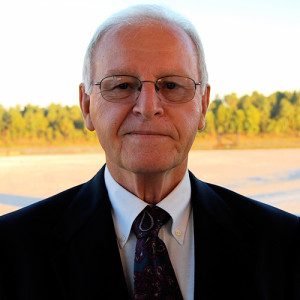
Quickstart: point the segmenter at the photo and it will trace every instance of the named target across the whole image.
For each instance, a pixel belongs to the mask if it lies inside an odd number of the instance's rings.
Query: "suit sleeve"
[[[300,299],[300,218],[298,218],[298,224],[296,236],[295,256],[295,272],[294,276],[295,280],[294,287],[294,295],[293,299],[298,300]]]

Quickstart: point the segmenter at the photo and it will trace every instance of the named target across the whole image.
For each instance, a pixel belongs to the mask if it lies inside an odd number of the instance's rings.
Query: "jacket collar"
[[[105,294],[109,294],[112,298],[121,299],[125,299],[128,293],[122,267],[111,213],[111,209],[104,181],[104,166],[95,177],[81,186],[80,190],[71,202],[71,204],[60,221],[53,230],[53,234],[61,241],[53,257],[53,266],[63,289],[67,299],[100,299]]]
[[[215,191],[210,185],[199,180],[191,173],[190,174],[192,189],[192,200],[194,223],[195,265],[195,289],[194,294],[196,299],[256,299],[255,282],[255,246],[253,228],[245,221],[227,204],[225,194]],[[240,197],[232,193],[231,197]],[[250,293],[246,296],[245,294],[246,290]]]

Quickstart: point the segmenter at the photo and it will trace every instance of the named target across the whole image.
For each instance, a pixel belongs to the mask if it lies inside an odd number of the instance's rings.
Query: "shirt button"
[[[175,235],[179,237],[180,236],[182,235],[182,231],[178,229],[175,230]]]

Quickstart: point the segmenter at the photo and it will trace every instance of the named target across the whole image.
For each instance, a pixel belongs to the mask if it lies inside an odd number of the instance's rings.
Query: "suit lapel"
[[[255,287],[256,275],[255,277],[256,267],[255,252],[253,248],[255,244],[251,227],[232,212],[223,199],[217,194],[206,184],[198,180],[190,173],[192,188],[192,199],[194,222],[195,254],[195,299],[258,299]]]
[[[111,215],[111,209],[104,181],[104,166],[95,177],[90,181],[83,185],[79,192],[55,229],[54,234],[59,238],[61,242],[53,259],[53,265],[67,299],[101,299],[105,294],[110,295],[112,299],[120,298],[125,299],[128,293],[124,276],[114,229],[113,221]]]

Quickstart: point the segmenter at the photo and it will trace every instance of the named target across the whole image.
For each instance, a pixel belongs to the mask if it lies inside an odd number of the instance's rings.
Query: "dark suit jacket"
[[[25,299],[40,300],[77,299],[86,300],[95,299],[127,299],[128,295],[111,214],[111,208],[104,182],[103,167],[95,177],[85,184],[77,186],[45,200],[0,218],[0,300]],[[296,239],[299,231],[299,221],[297,217],[282,211],[246,198],[224,188],[202,182],[190,174],[192,189],[192,201],[194,220],[195,252],[195,299],[205,300],[212,299],[299,299],[299,271],[297,263],[299,256]]]

